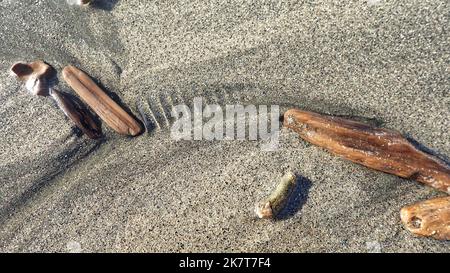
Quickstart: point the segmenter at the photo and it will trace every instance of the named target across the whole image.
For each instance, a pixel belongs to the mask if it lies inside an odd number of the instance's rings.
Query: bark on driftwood
[[[395,131],[372,127],[362,123],[337,117],[327,116],[315,113],[293,109],[288,111],[284,115],[284,126],[295,130],[301,137],[307,141],[324,148],[335,154],[352,161],[374,169],[409,179],[414,179],[447,193],[450,193],[450,169],[448,165],[441,160],[418,149],[399,133]]]

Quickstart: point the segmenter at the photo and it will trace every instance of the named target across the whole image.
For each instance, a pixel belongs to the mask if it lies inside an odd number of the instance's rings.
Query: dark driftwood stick
[[[447,193],[450,193],[450,170],[448,165],[444,162],[418,149],[400,134],[395,131],[372,127],[368,125],[358,122],[336,117],[322,115],[310,112],[292,109],[288,111],[284,114],[284,126],[295,130],[302,138],[311,143],[322,147],[335,154],[352,161],[374,169],[409,179],[414,179]]]
[[[82,130],[82,132],[92,139],[97,139],[102,137],[101,129],[95,121],[90,113],[80,107],[66,95],[52,88],[51,93],[52,98],[56,101],[61,110],[65,113],[66,116],[74,122],[76,126]]]
[[[401,211],[401,219],[407,229],[414,234],[421,236],[432,237],[441,240],[450,240],[450,196],[437,198],[405,207]]]

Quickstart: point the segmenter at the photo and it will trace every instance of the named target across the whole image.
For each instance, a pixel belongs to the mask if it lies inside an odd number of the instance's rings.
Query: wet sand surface
[[[195,97],[202,97],[205,103],[229,104],[280,105],[281,112],[293,107],[352,118],[399,131],[445,159],[450,153],[450,77],[449,1],[301,1],[207,1],[99,1],[91,8],[70,7],[62,0],[28,1],[0,1],[0,140],[0,250],[8,252],[56,251],[61,252],[168,252],[173,251],[238,252],[450,252],[450,243],[414,236],[402,227],[399,212],[403,206],[444,194],[416,182],[377,172],[341,159],[303,141],[294,132],[281,130],[279,150],[264,151],[259,141],[175,141],[170,136],[172,106],[184,102],[190,106]],[[60,71],[66,64],[74,64],[89,73],[113,97],[148,126],[147,133],[135,138],[119,136],[103,124],[104,140],[94,141],[80,135],[50,99],[30,96],[8,71],[13,62],[43,59]],[[300,188],[283,221],[256,220],[253,205],[268,194],[287,170],[301,174]],[[74,94],[61,78],[58,89]]]

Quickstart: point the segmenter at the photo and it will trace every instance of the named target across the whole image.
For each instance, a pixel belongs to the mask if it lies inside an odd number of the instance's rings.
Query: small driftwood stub
[[[297,183],[297,176],[293,173],[290,172],[283,176],[275,189],[267,198],[257,203],[255,208],[255,212],[258,217],[264,219],[274,219],[278,216],[281,211],[285,206]]]
[[[447,196],[428,200],[402,208],[400,213],[402,222],[409,231],[419,236],[431,237],[440,240],[450,240],[450,196]]]

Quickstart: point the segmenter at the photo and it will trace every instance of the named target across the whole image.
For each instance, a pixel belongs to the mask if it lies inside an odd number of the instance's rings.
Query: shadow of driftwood
[[[284,220],[293,217],[297,212],[301,210],[304,204],[306,203],[312,183],[308,178],[298,175],[297,176],[297,181],[296,186],[293,190],[289,197],[285,206],[276,217],[276,220]]]
[[[426,153],[434,156],[442,161],[449,166],[450,166],[450,159],[443,154],[442,154],[427,147],[420,143],[410,136],[411,135],[406,134],[405,136],[408,141],[414,146],[418,149]]]
[[[101,132],[101,121],[99,117],[87,108],[83,102],[76,96],[72,94],[65,92],[61,92],[61,95],[68,98],[68,99],[72,101],[75,106],[76,107],[81,110],[84,114],[89,115],[96,125],[100,130],[100,134]],[[81,129],[75,125],[72,127],[72,131],[77,137],[81,137],[83,133]]]
[[[54,161],[57,162],[54,169],[40,178],[33,182],[33,184],[15,197],[2,207],[0,207],[0,226],[4,224],[5,221],[10,218],[22,208],[26,206],[32,199],[46,188],[50,187],[58,176],[84,158],[85,158],[98,149],[105,141],[103,138],[95,142],[89,141],[91,147],[83,151],[83,148],[86,147],[86,143],[76,143],[73,147],[58,154]],[[13,166],[9,169],[15,170],[14,173],[23,168]],[[78,159],[72,160],[77,156],[75,155],[82,153]],[[28,166],[28,170],[33,168],[33,166]]]
[[[104,11],[109,11],[113,10],[115,6],[119,1],[120,0],[94,0],[92,3],[92,7],[97,9],[106,10]]]

